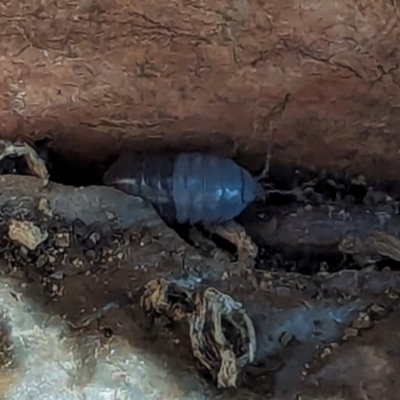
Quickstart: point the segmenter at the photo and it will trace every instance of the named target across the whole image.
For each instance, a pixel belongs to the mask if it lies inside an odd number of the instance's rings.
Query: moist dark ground
[[[115,336],[125,337],[134,347],[140,347],[167,360],[167,368],[177,372],[191,370],[196,374],[196,362],[189,351],[190,341],[180,326],[162,325],[150,335],[146,319],[139,305],[140,289],[152,276],[150,266],[154,261],[151,246],[140,256],[141,263],[132,264],[132,255],[126,257],[126,253],[139,246],[144,237],[142,233],[127,232],[121,229],[100,224],[88,226],[80,221],[70,224],[57,219],[50,219],[45,224],[51,238],[36,250],[26,253],[7,239],[5,221],[0,221],[1,235],[0,250],[5,263],[2,270],[3,275],[17,277],[25,281],[27,295],[42,304],[45,310],[63,316],[75,335],[80,336],[96,334],[105,343]],[[249,287],[262,286],[263,276],[272,276],[277,288],[285,288],[290,291],[297,285],[305,286],[312,294],[304,294],[304,301],[329,298],[329,301],[339,301],[354,289],[360,298],[372,298],[384,311],[369,318],[380,322],[370,331],[372,325],[358,330],[355,347],[345,340],[337,362],[324,368],[319,366],[313,379],[322,381],[319,391],[314,388],[316,398],[328,398],[328,394],[337,392],[336,387],[343,386],[343,398],[362,398],[360,393],[353,391],[349,376],[356,373],[350,368],[347,376],[341,377],[336,370],[342,366],[346,370],[346,356],[350,365],[360,358],[360,364],[369,358],[377,363],[381,360],[380,351],[392,357],[392,367],[398,364],[399,350],[396,333],[399,316],[396,294],[388,295],[388,287],[397,286],[397,272],[400,266],[398,262],[383,257],[372,269],[366,271],[356,264],[351,256],[343,257],[335,246],[321,248],[315,238],[315,246],[271,246],[263,240],[263,235],[254,234],[253,238],[260,248],[253,277],[235,278],[232,282],[240,287],[240,279],[254,280],[253,286],[244,284],[244,289],[231,289],[254,312],[263,305]],[[334,205],[351,211],[354,206],[374,208],[383,204],[397,214],[400,197],[399,186],[392,182],[367,182],[362,178],[345,173],[335,176],[323,171],[314,172],[273,165],[264,188],[286,191],[298,188],[304,195],[301,201],[291,193],[271,194],[266,201],[253,203],[237,220],[251,232],[256,232],[258,224],[262,225],[274,209],[296,210],[305,208],[311,210],[322,205]],[[76,186],[98,184],[105,166],[88,165],[78,160],[58,160],[53,153],[49,156],[51,181]],[[276,396],[275,386],[284,386],[287,378],[275,377],[272,372],[252,373],[242,389],[223,391],[219,395],[241,399]],[[322,275],[346,270],[358,283],[346,279],[333,288],[321,283]],[[395,386],[382,397],[383,389],[375,387],[367,391],[371,399],[395,399]],[[24,165],[9,160],[1,166],[3,174],[23,171]],[[389,379],[387,370],[374,376],[365,367],[365,375],[372,383],[382,378],[382,386]],[[284,298],[274,296],[274,309],[291,309]],[[212,397],[217,394],[204,376],[204,393]],[[267,370],[277,369],[285,355],[281,351],[276,362],[270,361]],[[368,354],[370,348],[379,349],[374,354],[363,357],[359,351],[360,345]],[[359,274],[366,283],[361,286],[353,274]],[[394,283],[388,286],[381,282],[388,280]],[[297,359],[290,351],[287,356],[291,359]],[[383,335],[389,339],[387,343],[382,342]],[[305,357],[299,352],[299,363]],[[162,267],[168,273],[168,264]],[[395,274],[388,277],[389,269]],[[183,237],[184,232],[175,227]],[[363,366],[357,373],[363,374]],[[191,384],[183,381],[182,386]],[[303,302],[301,296],[296,301]]]

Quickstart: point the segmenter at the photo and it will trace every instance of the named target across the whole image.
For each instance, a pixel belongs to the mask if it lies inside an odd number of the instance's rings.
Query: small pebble
[[[55,236],[55,245],[58,247],[62,248],[66,248],[70,247],[70,236],[68,232],[64,232],[66,233],[57,233]]]
[[[350,338],[355,337],[358,335],[358,330],[354,328],[350,327],[345,330],[343,335],[342,338],[344,340],[346,340]]]

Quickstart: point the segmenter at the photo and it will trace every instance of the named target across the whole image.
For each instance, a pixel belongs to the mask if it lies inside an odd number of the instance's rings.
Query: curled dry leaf
[[[142,306],[148,315],[164,315],[173,320],[187,319],[190,327],[190,337],[193,354],[210,373],[216,381],[219,387],[235,387],[239,375],[245,366],[254,361],[256,346],[256,339],[254,327],[252,321],[246,312],[241,303],[237,302],[230,296],[221,292],[215,288],[209,287],[204,290],[193,292],[175,282],[169,282],[164,279],[155,279],[148,282],[141,300]]]
[[[230,296],[221,292],[214,288],[208,288],[202,293],[197,293],[195,300],[195,310],[189,319],[190,327],[190,336],[194,355],[202,364],[213,372],[213,368],[217,370],[217,382],[219,387],[236,387],[238,375],[246,365],[254,361],[256,346],[256,338],[253,324],[243,307],[241,303],[237,302]],[[212,329],[207,328],[211,325]]]
[[[33,175],[43,180],[43,185],[46,186],[49,181],[49,174],[46,166],[44,162],[33,148],[26,143],[18,141],[14,142],[9,141],[5,140],[0,140],[0,160],[1,160],[8,156],[24,156],[27,162],[28,167]]]
[[[207,225],[207,230],[212,233],[217,235],[231,243],[236,247],[238,256],[238,264],[244,269],[253,267],[256,258],[258,253],[258,248],[250,236],[246,231],[243,226],[233,221],[229,221],[224,223],[216,225]]]
[[[159,316],[163,315],[174,321],[178,321],[183,319],[187,319],[187,313],[193,312],[193,301],[189,292],[178,285],[174,283],[171,283],[164,279],[160,278],[149,281],[145,286],[145,291],[141,298],[141,306],[149,317]]]
[[[42,230],[31,222],[29,221],[23,221],[11,220],[9,224],[8,231],[8,236],[12,241],[17,243],[26,247],[30,250],[34,250],[42,243],[48,238],[48,232]]]

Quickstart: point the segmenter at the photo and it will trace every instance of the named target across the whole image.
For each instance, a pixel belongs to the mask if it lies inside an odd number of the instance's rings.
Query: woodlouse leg
[[[195,227],[191,227],[189,234],[190,239],[192,240],[196,248],[200,249],[199,250],[211,255],[214,259],[225,264],[229,264],[232,262],[230,254],[226,251],[220,248],[211,240],[205,237],[205,236],[199,229]]]
[[[240,269],[245,269],[252,268],[256,257],[258,253],[258,248],[242,226],[233,220],[217,225],[208,225],[204,227],[211,233],[218,235],[236,246],[238,255],[238,260],[237,262]]]
[[[190,240],[192,240],[196,248],[198,248],[203,251],[210,252],[216,248],[217,247],[215,243],[211,240],[205,237],[203,233],[196,227],[192,226],[189,231],[189,236]]]

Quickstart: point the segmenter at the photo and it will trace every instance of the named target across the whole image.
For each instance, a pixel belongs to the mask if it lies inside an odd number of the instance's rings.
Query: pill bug
[[[126,193],[144,198],[149,201],[162,216],[173,219],[179,223],[219,223],[231,220],[237,216],[256,198],[258,191],[258,183],[247,170],[243,168],[230,159],[211,154],[195,153],[163,154],[123,154],[109,169],[103,177],[104,185],[113,186]]]

